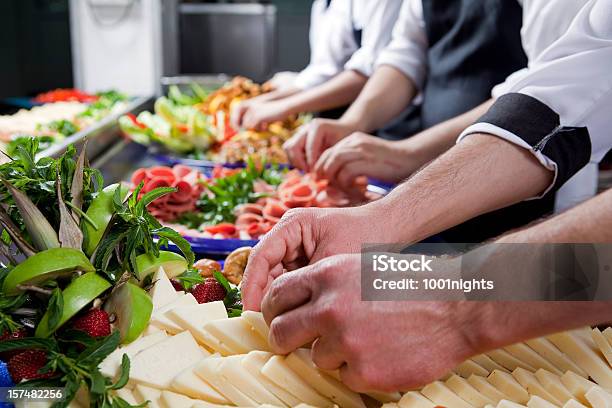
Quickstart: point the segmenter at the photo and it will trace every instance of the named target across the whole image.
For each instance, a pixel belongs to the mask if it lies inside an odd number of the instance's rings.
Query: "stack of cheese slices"
[[[223,302],[198,304],[192,295],[176,291],[161,268],[154,277],[155,286],[150,290],[154,305],[150,326],[140,339],[115,351],[101,365],[102,372],[109,377],[117,377],[123,353],[131,358],[130,380],[127,386],[116,393],[131,404],[148,403],[151,408],[210,408],[228,406],[251,407],[330,407],[363,408],[370,406],[413,408],[464,408],[481,407],[514,408],[519,407],[542,408],[597,408],[612,407],[612,327],[604,331],[587,328],[536,339],[477,356],[463,363],[445,378],[430,384],[416,392],[360,395],[348,389],[340,380],[338,373],[319,370],[312,362],[309,349],[300,349],[286,356],[274,355],[268,347],[268,328],[260,313],[246,312],[239,318],[228,318]]]

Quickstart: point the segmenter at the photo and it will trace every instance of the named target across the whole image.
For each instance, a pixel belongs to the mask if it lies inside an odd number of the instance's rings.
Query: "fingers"
[[[240,129],[243,124],[243,118],[249,109],[249,104],[244,102],[239,102],[232,110],[230,116],[230,122],[231,126],[235,129]]]
[[[315,166],[314,170],[319,177],[332,181],[336,180],[338,172],[349,162],[363,158],[362,153],[358,150],[339,144],[325,151],[324,151]]]
[[[319,337],[320,335],[316,322],[312,317],[312,307],[308,303],[296,309],[292,310],[273,319],[270,328],[269,342],[274,352],[278,354],[287,354],[310,343]]]
[[[303,249],[301,216],[297,213],[289,211],[283,218],[269,233],[265,235],[255,247],[250,255],[244,275],[241,288],[243,300],[243,305],[246,310],[259,310],[270,276],[275,277],[282,273],[283,265],[287,264],[294,268],[301,266],[300,261],[306,259]]]
[[[335,179],[338,186],[342,189],[346,191],[353,190],[356,188],[356,183],[358,176],[362,175],[364,166],[367,166],[367,163],[360,161],[352,161],[344,164],[338,172]]]
[[[303,126],[300,130],[283,145],[283,147],[287,154],[292,165],[295,167],[305,171],[307,170],[307,165],[305,155],[305,149],[306,141],[308,133],[308,126]]]
[[[307,267],[285,274],[274,281],[262,302],[262,312],[265,320],[270,325],[278,316],[297,308],[311,300],[313,287],[311,278],[312,274],[313,266],[307,266]]]
[[[320,368],[324,370],[337,370],[345,364],[345,359],[338,345],[337,340],[330,336],[322,336],[315,340],[312,346],[311,354],[313,362]]]
[[[325,148],[324,143],[325,135],[325,131],[323,126],[315,126],[317,125],[311,127],[308,133],[305,146],[305,157],[307,169],[308,170],[312,169],[316,163]]]

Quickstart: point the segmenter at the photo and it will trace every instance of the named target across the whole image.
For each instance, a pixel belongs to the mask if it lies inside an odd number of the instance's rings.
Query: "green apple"
[[[141,282],[149,275],[154,273],[162,266],[170,280],[171,279],[185,272],[188,267],[188,263],[186,259],[177,253],[166,251],[160,251],[158,257],[156,257],[152,254],[143,254],[136,257],[136,270],[138,278]]]
[[[37,284],[51,279],[55,279],[59,277],[68,276],[76,271],[91,272],[95,271],[94,267],[90,262],[82,251],[70,248],[54,248],[37,253],[30,257],[18,265],[6,276],[2,289],[5,295],[13,295],[19,292],[18,285],[29,284]]]
[[[106,303],[104,309],[107,313],[116,315],[116,323],[119,329],[121,336],[121,341],[124,345],[137,339],[146,328],[149,323],[153,307],[151,299],[145,290],[134,284],[127,282],[114,291],[112,295]]]
[[[57,327],[48,328],[49,311],[44,315],[37,327],[35,333],[36,337],[48,337],[56,331],[60,327],[104,292],[112,286],[107,280],[93,272],[90,272],[80,276],[74,280],[62,291],[63,303],[63,312]]]
[[[86,212],[86,215],[95,223],[96,228],[89,222],[83,220],[84,240],[83,248],[86,254],[91,256],[100,242],[114,213],[113,199],[117,188],[120,188],[120,194],[122,201],[126,198],[129,192],[128,187],[122,184],[113,184],[103,189],[99,194],[92,202]]]

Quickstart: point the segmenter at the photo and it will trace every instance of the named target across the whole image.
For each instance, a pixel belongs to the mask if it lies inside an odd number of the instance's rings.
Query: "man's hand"
[[[246,310],[259,310],[263,297],[273,280],[282,274],[286,270],[292,271],[332,255],[346,253],[356,253],[360,251],[362,243],[371,242],[375,243],[392,242],[394,238],[389,229],[376,223],[370,207],[366,206],[347,209],[294,209],[286,213],[278,224],[267,234],[262,239],[252,252],[247,266],[242,284],[243,303]]]
[[[284,147],[292,164],[299,169],[306,171],[310,171],[313,167],[323,152],[334,145],[347,136],[352,133],[355,129],[336,120],[316,119],[304,126],[290,139],[285,143]]]
[[[360,132],[352,134],[324,152],[316,163],[314,170],[319,177],[326,179],[343,189],[347,190],[352,187],[356,178],[360,176],[365,176],[387,182],[399,182],[408,177],[418,169],[418,161],[413,160],[411,151],[406,148],[406,143],[401,144],[397,142],[388,141]]]
[[[292,114],[287,108],[287,104],[282,100],[277,101],[270,101],[262,103],[251,104],[243,114],[242,119],[242,126],[248,129],[263,130],[271,123],[284,120]]]
[[[274,281],[263,303],[262,310],[270,329],[270,342],[276,353],[286,354],[314,340],[312,355],[315,364],[325,370],[340,370],[343,382],[357,392],[410,390],[417,388],[440,378],[464,360],[475,354],[471,330],[478,322],[475,303],[457,302],[361,302],[360,276],[361,266],[361,255],[340,255],[328,258],[294,272],[285,274]]]

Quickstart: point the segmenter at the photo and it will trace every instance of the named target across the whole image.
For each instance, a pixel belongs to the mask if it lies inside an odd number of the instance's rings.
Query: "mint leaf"
[[[122,358],[120,375],[116,383],[110,386],[109,389],[113,390],[117,390],[123,388],[127,383],[129,379],[130,365],[130,360],[127,354],[124,354]]]

